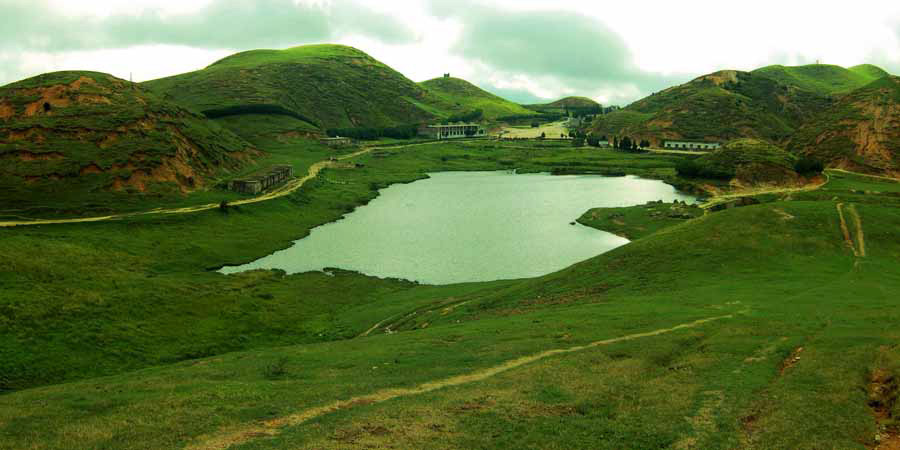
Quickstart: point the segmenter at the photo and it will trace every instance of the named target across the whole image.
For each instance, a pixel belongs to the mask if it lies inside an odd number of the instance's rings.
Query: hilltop
[[[415,83],[388,66],[355,48],[338,45],[323,44],[302,46],[283,50],[256,50],[239,53],[225,58],[202,70],[143,83],[147,88],[161,95],[213,118],[230,118],[252,114],[288,117],[301,132],[320,133],[328,129],[362,127],[385,127],[421,123],[468,112],[472,109],[482,108],[488,116],[511,111],[523,111],[517,105],[487,93],[463,81]]]
[[[857,171],[888,174],[896,177],[900,176],[900,77],[890,76],[878,80],[842,96],[838,102],[799,129],[787,145],[790,149],[799,153],[815,156],[832,166]]]
[[[159,197],[185,193],[205,188],[214,183],[217,174],[238,168],[255,152],[247,143],[203,116],[160,98],[140,86],[103,73],[91,72],[56,72],[0,87],[0,203],[19,211],[38,207],[52,209],[80,210],[124,201],[125,193]]]
[[[458,113],[465,113],[470,111],[481,110],[485,119],[492,119],[507,116],[535,114],[534,112],[522,106],[490,93],[462,79],[450,77],[441,77],[419,83],[420,85],[435,97],[441,100],[444,109],[450,109]]]
[[[764,76],[786,85],[796,87],[822,95],[832,95],[845,93],[861,87],[871,82],[889,75],[886,71],[876,66],[867,64],[846,68],[834,65],[814,64],[801,66],[791,66],[773,65],[754,70],[752,73]]]
[[[597,118],[593,127],[594,133],[609,136],[629,136],[633,139],[647,139],[654,145],[661,145],[663,140],[694,140],[724,142],[737,138],[747,137],[777,142],[784,141],[803,123],[815,113],[828,107],[832,101],[828,97],[793,86],[786,85],[758,73],[727,70],[702,76],[684,84],[666,89],[633,103],[625,108]]]
[[[529,108],[538,110],[545,109],[554,109],[575,108],[583,108],[600,107],[601,105],[597,102],[589,98],[576,96],[570,96],[545,104],[539,104],[525,105]]]
[[[594,123],[593,132],[608,136],[629,136],[635,139],[647,139],[654,145],[662,145],[664,140],[690,140],[724,142],[739,138],[753,138],[781,144],[786,143],[798,129],[834,106],[844,96],[879,79],[890,75],[881,68],[868,64],[846,68],[830,65],[811,65],[791,67],[776,65],[764,67],[751,72],[724,70],[701,76],[687,83],[672,87],[639,100],[623,109],[598,118]]]

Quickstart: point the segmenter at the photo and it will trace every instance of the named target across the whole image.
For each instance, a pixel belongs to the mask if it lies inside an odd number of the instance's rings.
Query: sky
[[[260,48],[284,48],[313,43],[337,43],[357,47],[418,82],[448,73],[515,101],[529,104],[574,95],[590,97],[606,105],[621,105],[703,74],[724,69],[750,70],[770,64],[798,65],[818,62],[845,66],[872,63],[900,75],[900,1],[760,0],[739,3],[718,1],[576,0],[174,0],[0,0],[0,85],[56,70],[96,70],[139,82],[200,69],[234,52]]]

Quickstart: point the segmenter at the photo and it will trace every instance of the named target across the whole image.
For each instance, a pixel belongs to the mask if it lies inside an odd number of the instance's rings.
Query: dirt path
[[[844,203],[838,203],[836,206],[840,221],[840,225],[845,244],[853,253],[855,257],[866,257],[865,239],[861,219],[856,207],[852,204],[847,208],[848,214],[853,218],[856,234],[855,242],[850,232],[843,210]]]
[[[856,239],[858,247],[859,256],[866,257],[866,252],[865,239],[862,225],[861,218],[854,204],[851,204],[848,208],[848,210],[854,219],[854,223],[856,228]]]
[[[859,254],[855,246],[849,231],[843,212],[843,203],[839,203],[835,206],[839,215],[840,225],[841,230],[843,235],[845,245],[853,252],[854,256],[858,257]]]
[[[122,219],[147,215],[188,214],[211,210],[219,207],[218,202],[193,206],[167,209],[158,208],[148,211],[86,218],[9,221],[0,221],[0,227],[85,223]],[[333,166],[335,161],[327,160],[315,163],[310,167],[306,176],[291,181],[271,191],[257,197],[231,202],[230,205],[247,205],[267,201],[288,195],[298,190],[307,182],[317,177],[322,170]],[[337,162],[357,157],[375,150],[389,150],[436,144],[442,142],[427,142],[384,147],[368,147],[354,153],[337,157]]]
[[[712,198],[708,201],[700,206],[701,208],[708,209],[713,206],[743,197],[767,194],[804,192],[817,190],[824,186],[830,181],[830,177],[827,172],[824,172],[825,178],[823,182],[815,184],[811,184],[799,187],[769,188],[745,189],[735,192],[717,195]]]
[[[201,438],[202,442],[186,447],[190,449],[224,449],[247,442],[255,438],[277,435],[282,427],[295,426],[324,415],[359,405],[366,405],[385,402],[396,398],[417,395],[432,392],[446,387],[457,386],[484,380],[499,374],[552,356],[576,352],[588,349],[642,338],[658,336],[684,329],[695,328],[710,322],[732,318],[732,314],[699,320],[667,328],[598,341],[579,346],[550,350],[508,361],[502,364],[470,373],[425,383],[409,388],[391,388],[378,391],[374,393],[337,401],[327,405],[307,409],[294,414],[258,423],[225,430],[218,434]]]

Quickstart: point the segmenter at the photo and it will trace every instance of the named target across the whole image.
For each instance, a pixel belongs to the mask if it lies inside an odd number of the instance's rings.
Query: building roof
[[[481,124],[471,123],[455,123],[451,124],[444,124],[432,125],[428,125],[429,128],[434,128],[455,127],[469,126],[474,127],[481,127]]]

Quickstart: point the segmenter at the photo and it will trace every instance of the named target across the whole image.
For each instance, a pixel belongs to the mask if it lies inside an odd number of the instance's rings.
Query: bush
[[[444,123],[445,124],[456,122],[472,122],[483,118],[483,110],[477,109],[466,113],[464,113],[450,116]]]
[[[573,147],[578,147],[576,148],[584,147],[585,145],[585,141],[583,138],[579,137],[574,139],[573,139],[572,143]]]
[[[821,161],[814,158],[808,157],[803,157],[795,163],[795,171],[802,175],[813,175],[821,173],[824,169],[824,165]]]
[[[288,362],[288,357],[280,357],[277,361],[272,364],[268,365],[264,368],[263,374],[266,379],[272,380],[280,378],[287,374],[286,366]]]

